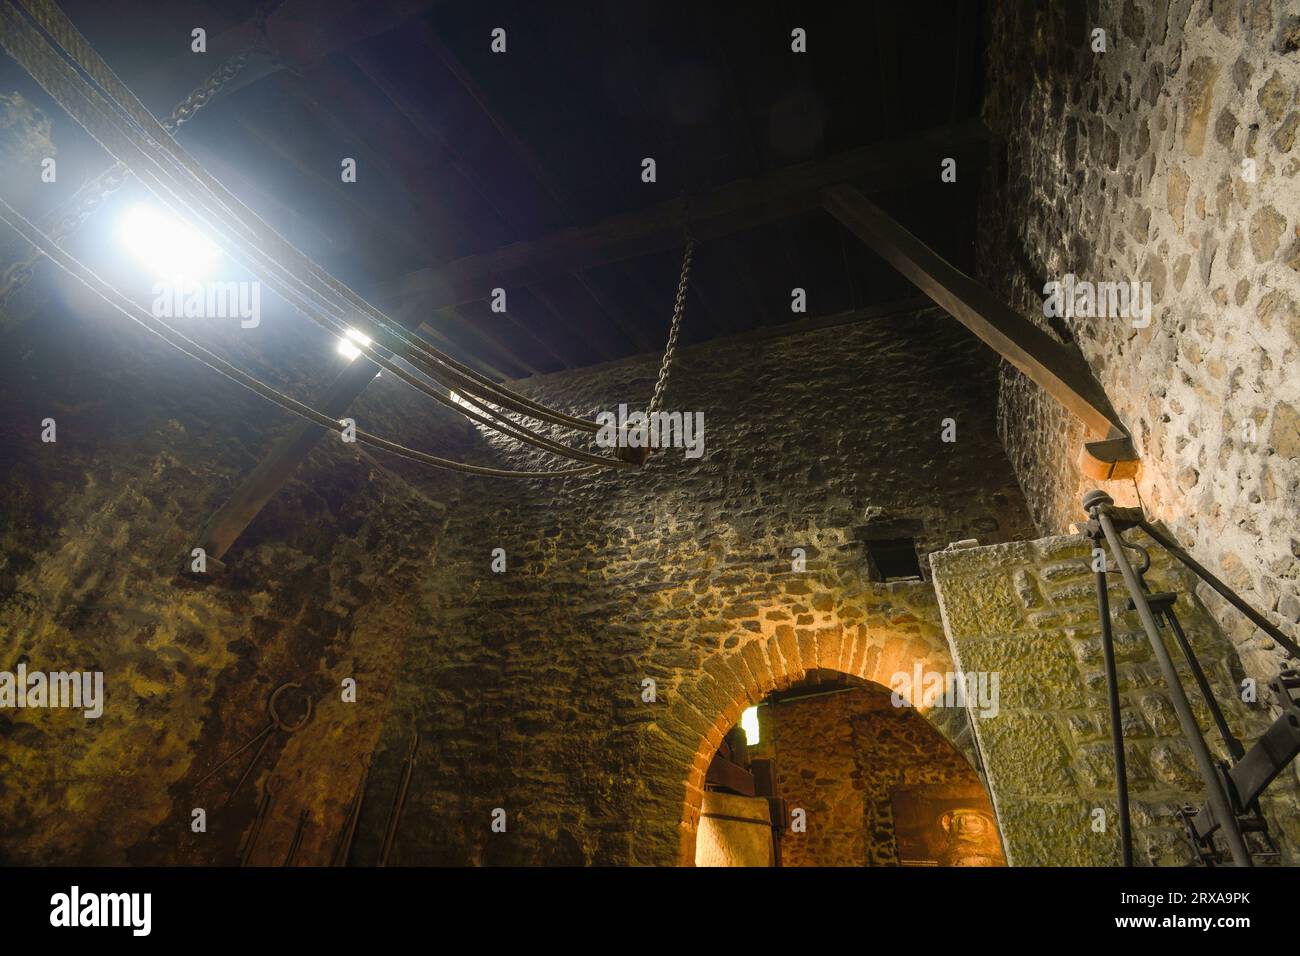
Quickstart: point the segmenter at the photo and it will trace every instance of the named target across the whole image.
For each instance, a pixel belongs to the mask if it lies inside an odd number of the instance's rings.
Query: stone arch
[[[720,651],[707,658],[693,680],[682,682],[668,706],[668,714],[651,730],[658,735],[646,750],[651,761],[643,761],[643,772],[665,771],[683,784],[676,792],[676,863],[693,866],[705,777],[716,749],[747,707],[758,704],[772,691],[789,688],[815,669],[832,669],[888,688],[892,675],[921,665],[922,670],[948,672],[955,668],[941,629],[909,622],[907,627],[872,625],[784,628],[770,638],[755,638],[731,650]],[[977,767],[973,742],[965,712],[939,708],[917,710],[960,754]],[[662,840],[663,834],[646,835],[651,845]]]

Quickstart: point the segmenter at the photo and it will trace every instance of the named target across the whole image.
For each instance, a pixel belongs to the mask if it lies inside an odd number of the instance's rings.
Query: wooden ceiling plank
[[[763,326],[772,326],[782,320],[776,319],[771,305],[753,276],[753,266],[742,258],[738,248],[740,244],[738,239],[723,243],[721,247],[725,257],[739,281],[751,308],[755,311],[759,323]]]
[[[433,51],[445,67],[457,80],[508,146],[521,161],[544,191],[553,221],[563,221],[566,202],[565,195],[554,177],[536,152],[514,130],[510,123],[493,107],[487,94],[476,82],[460,60],[426,24],[417,34],[427,48]],[[577,269],[572,273],[599,311],[634,348],[649,349],[644,331],[628,320],[624,311],[603,295],[585,270]],[[511,218],[516,229],[521,228],[521,216],[517,213]],[[538,288],[530,284],[529,291],[541,299]]]
[[[710,239],[819,208],[822,188],[855,179],[871,180],[872,188],[888,189],[910,180],[935,178],[939,157],[975,153],[982,154],[988,134],[978,122],[936,128],[905,141],[860,148],[726,185],[694,199],[677,198],[634,213],[621,215],[590,226],[567,229],[538,240],[515,243],[482,255],[464,257],[437,268],[420,270],[379,287],[393,295],[419,296],[435,309],[488,297],[493,287],[514,287],[533,284],[557,273],[634,258],[679,246],[688,219],[697,241]]]
[[[319,119],[328,130],[346,144],[349,152],[345,154],[356,158],[363,167],[385,177],[387,182],[399,185],[409,200],[396,206],[406,220],[405,231],[418,238],[426,260],[437,258],[440,250],[420,233],[425,224],[459,222],[463,217],[457,215],[444,198],[430,190],[416,187],[427,179],[421,157],[404,145],[398,137],[381,150],[371,147],[366,136],[359,133],[358,122],[339,111],[342,98],[351,88],[332,79],[328,71],[321,71],[320,79],[309,84],[296,76],[289,76],[286,83],[301,109]],[[316,94],[316,88],[332,94],[323,97]],[[338,162],[335,158],[333,168],[337,175]],[[441,250],[444,255],[451,252],[451,248]]]
[[[358,50],[350,53],[348,58],[366,80],[383,95],[399,114],[406,118],[423,140],[432,148],[434,159],[458,175],[477,196],[491,208],[502,224],[516,228],[523,219],[523,213],[498,195],[499,190],[493,189],[478,164],[466,158],[442,132],[426,104],[403,89],[400,83],[394,80],[385,64],[372,54]]]
[[[559,352],[548,340],[538,335],[532,326],[527,320],[527,315],[531,310],[526,308],[522,310],[517,307],[513,307],[503,314],[517,333],[531,341],[554,362],[559,369],[567,369],[577,367],[572,356],[566,357]]]
[[[222,87],[219,96],[226,96],[288,67],[302,68],[336,51],[392,29],[431,6],[434,0],[338,0],[324,8],[318,0],[285,0],[266,17],[264,35],[255,16],[233,27],[208,37],[206,54],[196,57],[185,44],[182,50],[131,84],[143,101],[156,108],[170,108],[177,98],[203,81],[216,64],[243,50],[268,43],[279,59],[264,58],[253,62]]]
[[[751,120],[751,112],[748,107],[751,91],[762,88],[764,82],[771,82],[766,70],[754,77],[752,66],[753,60],[742,56],[740,67],[733,66],[727,71],[731,81],[734,101],[741,107],[735,114],[744,134],[741,138],[749,147],[756,174],[763,174],[770,170],[764,154],[760,151]],[[788,229],[781,228],[780,239],[785,261],[790,273],[789,287],[799,286],[810,290],[811,283]],[[780,58],[790,80],[791,87],[797,89],[800,81],[799,73],[807,69],[808,57],[792,57],[787,55]],[[730,64],[736,62],[731,58],[740,35],[731,30],[727,35],[731,42],[724,43],[723,52]],[[817,144],[813,144],[813,155],[805,157],[806,162],[816,160]],[[779,21],[780,17],[773,2],[768,5]]]
[[[520,353],[518,349],[504,340],[485,323],[477,321],[468,315],[462,310],[453,308],[439,313],[439,315],[448,318],[459,328],[467,332],[480,343],[486,343],[489,347],[518,371],[527,374],[537,374],[538,369]],[[510,379],[521,377],[516,372],[504,377]],[[427,324],[433,324],[427,320]]]
[[[450,338],[444,331],[434,326],[427,320],[421,320],[414,330],[441,350],[467,364],[474,366],[481,372],[498,381],[503,381],[512,377],[502,370],[493,365],[479,353],[469,351],[464,346]]]
[[[718,267],[723,263],[717,253],[717,242],[697,246],[690,282],[690,286],[703,304],[710,338],[718,334],[733,334],[748,327],[734,307],[718,294]]]
[[[612,341],[608,330],[593,329],[589,326],[581,327],[573,320],[574,310],[560,300],[559,293],[546,288],[540,283],[530,283],[527,287],[528,292],[550,313],[556,323],[568,329],[588,346],[603,361],[611,361],[619,356],[621,343]]]
[[[589,272],[579,271],[576,275],[580,284],[606,316],[610,318],[614,325],[633,346],[637,351],[644,352],[656,347],[647,332],[642,326],[629,320],[624,309],[616,305],[606,293],[598,287]]]
[[[546,166],[537,155],[514,131],[512,127],[492,105],[484,90],[478,85],[460,60],[442,41],[428,23],[422,23],[415,34],[423,44],[434,53],[447,70],[454,76],[466,93],[477,105],[508,146],[525,165],[535,180],[546,192],[556,210],[563,211],[565,204],[565,198]]]
[[[356,215],[372,229],[396,240],[416,259],[427,258],[431,253],[423,241],[401,225],[382,215],[367,204],[358,200],[347,189],[338,189],[337,180],[325,176],[321,170],[304,162],[287,149],[281,138],[259,121],[251,119],[244,114],[234,116],[234,122],[251,137],[289,164],[297,174],[311,182],[347,207],[350,212]]]

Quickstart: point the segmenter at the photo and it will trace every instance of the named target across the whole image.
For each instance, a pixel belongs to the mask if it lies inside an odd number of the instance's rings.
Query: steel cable
[[[346,433],[348,426],[287,395],[246,373],[153,315],[121,293],[64,249],[0,197],[0,217],[28,242],[40,249],[50,260],[110,305],[174,347],[207,367],[303,419],[336,432]],[[533,479],[597,474],[601,469],[595,466],[553,471],[517,471],[479,466],[431,455],[387,440],[356,427],[355,436],[358,443],[382,449],[404,458],[443,469],[482,476]]]
[[[32,28],[19,21],[2,41],[44,87],[116,157],[125,162],[127,153],[137,162],[127,162],[139,179],[170,207],[175,202],[182,212],[210,225],[218,234],[227,235],[221,215],[201,212],[179,192],[184,189],[153,156],[133,140],[122,121],[114,122],[110,107],[89,84],[79,90],[77,82],[86,83],[44,41]],[[370,348],[357,344],[369,359],[447,407],[513,439],[563,457],[608,468],[628,467],[630,463],[577,450],[520,426],[504,416],[500,420],[487,411],[469,409],[434,390]],[[340,336],[348,331],[340,316],[336,317],[300,301],[305,297],[291,286],[297,277],[266,253],[254,257],[263,268],[274,288],[305,315]],[[320,291],[306,287],[306,293],[327,309],[340,311],[338,303],[311,293]],[[237,240],[233,244],[238,251],[245,245]],[[211,203],[220,203],[219,197],[212,197]]]
[[[564,414],[502,387],[400,328],[391,326],[386,316],[301,252],[204,171],[170,135],[99,56],[58,7],[47,0],[16,0],[84,72],[108,94],[107,101],[133,123],[148,145],[159,149],[193,182],[190,187],[205,191],[231,221],[245,232],[241,239],[267,258],[273,255],[264,248],[269,243],[278,250],[279,257],[289,260],[319,284],[310,293],[324,300],[362,312],[381,333],[373,337],[449,388],[453,386],[490,406],[498,405],[552,424],[589,432],[598,431],[596,423]],[[441,367],[429,368],[430,361]],[[311,285],[294,276],[302,285]]]

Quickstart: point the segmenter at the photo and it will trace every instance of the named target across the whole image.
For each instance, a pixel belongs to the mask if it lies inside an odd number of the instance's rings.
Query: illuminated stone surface
[[[1001,706],[996,716],[972,718],[1009,859],[1013,865],[1118,865],[1120,861],[1109,717],[1091,565],[1091,542],[1073,536],[932,553],[934,579],[955,657],[966,670],[997,669],[1001,675]],[[1133,805],[1135,860],[1140,864],[1174,865],[1191,860],[1191,849],[1173,812],[1181,805],[1204,803],[1203,786],[1136,613],[1122,611],[1128,595],[1116,574],[1110,588],[1130,795]],[[1190,576],[1153,546],[1152,590],[1179,592],[1175,610],[1235,734],[1248,747],[1270,722],[1266,705],[1244,705],[1236,694],[1244,674],[1232,647],[1200,602],[1188,592]],[[1285,773],[1262,802],[1285,860],[1296,861],[1300,840],[1294,779]],[[1227,756],[1185,664],[1179,665],[1190,701],[1213,754]],[[1020,581],[1019,611],[1009,614],[1002,598]],[[1092,829],[1095,809],[1105,810],[1106,831]],[[1176,663],[1182,657],[1170,640]]]

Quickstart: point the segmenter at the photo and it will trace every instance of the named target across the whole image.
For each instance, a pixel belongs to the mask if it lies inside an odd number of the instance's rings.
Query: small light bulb
[[[369,346],[372,341],[369,337],[354,329],[347,329],[344,337],[338,341],[337,351],[351,362],[363,353],[354,343],[359,343],[363,346]]]

